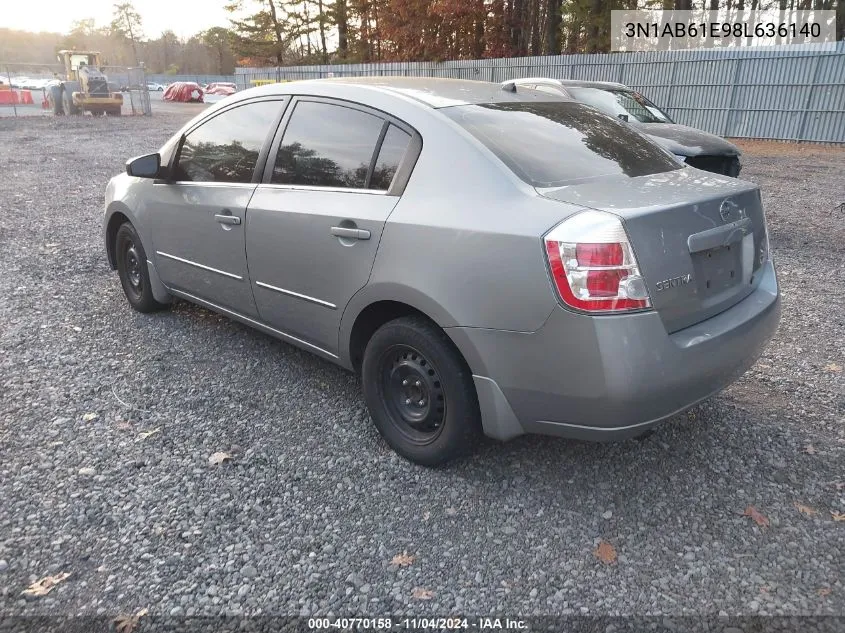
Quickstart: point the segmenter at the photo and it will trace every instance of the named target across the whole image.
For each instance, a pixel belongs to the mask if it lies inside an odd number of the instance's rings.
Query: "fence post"
[[[807,94],[805,101],[800,124],[796,140],[801,141],[807,140],[804,137],[805,129],[808,116],[808,110],[817,81],[821,57],[815,55],[813,64],[814,63],[811,82],[808,87]]]
[[[6,77],[9,82],[9,86],[10,94],[14,92],[11,82],[11,75],[8,66],[5,66],[6,70]],[[10,95],[12,100],[13,112],[14,117],[17,117],[17,111],[16,107],[15,98]]]
[[[676,73],[677,64],[677,60],[673,59],[671,63],[672,65],[669,84],[668,93],[665,106],[666,110],[671,114],[672,106],[672,99],[674,90]],[[672,118],[675,119],[674,115]]]
[[[734,65],[734,70],[731,82],[727,113],[721,136],[727,137],[730,136],[730,125],[732,121],[735,103],[735,99],[739,76],[739,71],[741,66],[742,58],[740,57],[736,57]]]
[[[152,116],[152,108],[151,101],[147,84],[146,69],[142,62],[141,69],[141,93],[143,112],[143,116]]]

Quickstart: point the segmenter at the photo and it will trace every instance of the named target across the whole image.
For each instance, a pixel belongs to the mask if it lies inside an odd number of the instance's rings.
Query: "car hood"
[[[712,155],[741,155],[739,148],[721,137],[684,125],[664,123],[647,123],[631,122],[630,124],[638,131],[649,136],[657,143],[672,153],[685,156]]]

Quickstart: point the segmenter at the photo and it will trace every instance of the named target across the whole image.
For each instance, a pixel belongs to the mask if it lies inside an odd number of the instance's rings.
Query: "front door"
[[[149,205],[153,214],[152,235],[156,268],[166,286],[250,317],[258,315],[249,281],[245,250],[246,208],[256,188],[255,170],[261,152],[284,103],[276,100],[253,102],[226,110],[188,132],[172,166],[171,182],[155,184]]]
[[[402,124],[345,102],[298,98],[286,118],[277,151],[271,151],[264,184],[258,186],[249,204],[247,216],[246,247],[257,310],[264,322],[319,349],[336,355],[340,318],[351,296],[366,284],[371,271],[384,224],[399,199],[390,185],[411,144],[412,134]]]

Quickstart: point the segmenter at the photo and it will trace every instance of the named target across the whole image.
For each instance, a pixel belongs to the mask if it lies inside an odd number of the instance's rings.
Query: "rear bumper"
[[[486,433],[502,440],[524,432],[550,434],[590,440],[610,440],[633,436],[730,385],[755,362],[777,328],[780,314],[780,301],[774,267],[768,263],[756,291],[734,306],[711,318],[669,335],[656,311],[622,316],[588,317],[556,307],[542,328],[531,334],[474,328],[450,328],[446,330],[464,353],[476,377],[482,411]]]

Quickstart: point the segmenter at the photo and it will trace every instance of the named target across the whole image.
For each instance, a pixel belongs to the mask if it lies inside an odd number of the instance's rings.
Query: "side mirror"
[[[628,122],[629,120],[629,116],[626,114],[619,114],[618,117],[621,120],[625,122]]]
[[[156,178],[159,174],[161,163],[160,155],[156,153],[133,158],[126,162],[126,173],[130,176],[144,178]]]

